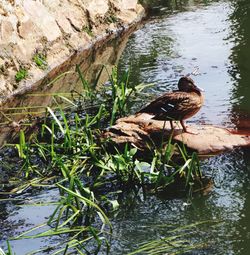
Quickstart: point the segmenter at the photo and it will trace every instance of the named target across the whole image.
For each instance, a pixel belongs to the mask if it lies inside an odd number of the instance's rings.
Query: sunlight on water
[[[230,100],[232,92],[233,80],[228,72],[228,68],[230,61],[231,50],[234,44],[230,40],[230,22],[229,17],[233,11],[229,2],[220,2],[197,9],[193,8],[193,10],[165,16],[160,20],[156,22],[153,20],[142,29],[134,34],[123,54],[124,58],[121,61],[121,66],[127,66],[131,65],[133,72],[133,76],[136,82],[153,82],[155,85],[152,93],[156,95],[169,90],[174,89],[180,76],[192,72],[197,67],[199,67],[200,75],[193,77],[197,84],[205,89],[205,94],[206,98],[205,105],[198,115],[192,120],[196,120],[211,124],[223,124],[225,121],[230,127],[231,125],[228,120],[231,107]]]

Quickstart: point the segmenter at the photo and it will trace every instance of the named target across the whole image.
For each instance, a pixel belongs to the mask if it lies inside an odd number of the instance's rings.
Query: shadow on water
[[[232,79],[233,84],[231,100],[232,101],[231,120],[236,126],[238,131],[250,135],[250,55],[250,3],[247,1],[232,1],[232,5],[233,11],[229,18],[231,23],[232,40],[234,41],[234,46],[232,49],[230,57],[231,65],[228,71]],[[237,241],[235,241],[234,246],[235,254],[245,255],[249,254],[250,244],[249,240],[250,238],[250,185],[249,187],[250,179],[250,149],[243,149],[243,159],[246,165],[243,180],[241,181],[243,186],[240,190],[242,198],[244,198],[244,202],[241,211],[241,216],[235,230],[238,235]]]
[[[234,10],[230,17],[231,24],[231,30],[232,36],[231,40],[234,40],[234,46],[232,49],[230,59],[231,65],[228,71],[232,78],[233,84],[231,100],[233,105],[232,110],[232,115],[231,120],[237,127],[238,131],[244,131],[250,133],[250,85],[250,46],[250,4],[246,1],[233,1],[232,6]]]

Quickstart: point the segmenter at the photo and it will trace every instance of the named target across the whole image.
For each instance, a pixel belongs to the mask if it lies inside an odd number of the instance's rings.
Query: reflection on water
[[[247,201],[247,197],[246,193],[249,192],[249,185],[250,177],[247,171],[249,168],[249,161],[245,163],[244,154],[241,150],[225,155],[217,156],[202,163],[202,168],[205,174],[213,177],[214,183],[214,189],[207,195],[196,195],[188,205],[186,198],[167,200],[162,200],[156,197],[148,197],[146,201],[140,202],[133,207],[120,213],[116,218],[114,222],[115,227],[114,232],[115,239],[112,248],[113,250],[111,254],[124,254],[124,250],[129,251],[133,250],[139,243],[152,241],[169,235],[168,231],[171,226],[180,227],[196,222],[212,220],[218,221],[218,225],[207,225],[195,228],[190,234],[190,237],[194,232],[196,236],[191,239],[193,243],[206,243],[203,249],[189,254],[244,254],[238,251],[244,249],[249,251],[249,237],[250,229],[247,227],[250,225],[247,219],[249,214],[246,210]]]
[[[82,86],[81,81],[75,70],[76,63],[78,65],[85,79],[91,83],[96,80],[97,76],[103,65],[105,65],[107,71],[103,71],[98,81],[98,86],[108,80],[108,72],[110,72],[113,66],[116,65],[125,46],[129,36],[136,27],[133,27],[127,31],[123,32],[117,37],[113,35],[106,44],[99,43],[89,50],[86,50],[73,56],[59,67],[49,73],[47,77],[33,85],[31,89],[27,88],[23,93],[19,93],[11,97],[2,105],[0,101],[0,147],[8,138],[8,141],[15,132],[11,124],[12,121],[18,122],[19,120],[27,118],[30,115],[40,115],[45,112],[45,107],[55,105],[53,98],[54,95],[59,94],[71,98],[71,92],[82,92]],[[56,78],[60,76],[60,80]]]
[[[231,22],[230,28],[232,37],[231,38],[234,44],[231,51],[230,61],[231,65],[228,71],[232,78],[233,87],[232,90],[232,101],[237,101],[233,104],[232,115],[232,120],[240,130],[248,129],[250,131],[250,69],[250,27],[250,3],[246,1],[233,1],[232,5],[233,11],[229,18]]]
[[[48,195],[48,191],[41,191],[37,194],[34,192],[19,196],[17,200],[13,199],[12,201],[4,203],[0,201],[0,208],[1,212],[0,217],[0,224],[1,228],[0,237],[0,241],[13,237],[23,233],[27,230],[35,226],[44,224],[48,219],[55,208],[57,206],[48,204],[52,202],[57,202],[58,196],[58,190],[50,190]],[[11,241],[11,244],[14,248],[15,254],[28,254],[28,252],[36,250],[40,247],[45,246],[49,244],[53,245],[57,242],[59,238],[51,238],[39,239],[39,238],[29,241],[27,246],[27,241],[23,240],[17,240]],[[40,232],[39,228],[38,230],[32,232],[32,234],[36,234]],[[42,203],[45,204],[42,206],[37,206]],[[44,230],[49,228],[45,226]],[[1,242],[1,246],[5,243]]]

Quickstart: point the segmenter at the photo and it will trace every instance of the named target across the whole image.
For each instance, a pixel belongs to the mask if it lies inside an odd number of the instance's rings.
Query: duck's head
[[[179,91],[188,92],[196,92],[200,94],[203,90],[197,86],[196,86],[194,82],[191,78],[187,76],[184,76],[180,78],[178,84]]]

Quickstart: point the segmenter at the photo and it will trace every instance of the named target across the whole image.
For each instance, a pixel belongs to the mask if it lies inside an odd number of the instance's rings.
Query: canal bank
[[[71,1],[67,0],[59,1],[42,1],[22,0],[20,1],[10,1],[0,4],[0,104],[4,103],[14,95],[22,94],[35,86],[45,86],[48,81],[54,78],[64,71],[74,67],[77,64],[84,62],[84,59],[80,60],[76,56],[86,50],[107,43],[111,39],[141,21],[145,14],[144,8],[134,0],[127,1],[123,0],[118,1],[110,0],[79,1],[75,0]]]

